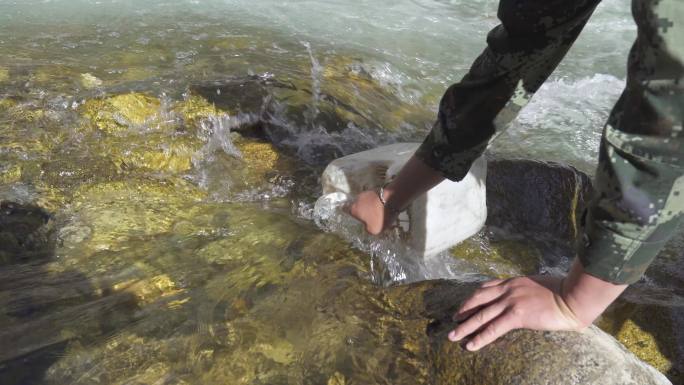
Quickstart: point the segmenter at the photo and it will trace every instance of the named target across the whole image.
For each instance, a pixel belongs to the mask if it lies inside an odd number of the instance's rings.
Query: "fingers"
[[[466,349],[470,351],[476,351],[489,344],[510,331],[518,328],[517,323],[517,319],[514,313],[507,310],[505,313],[492,321],[481,331],[474,336],[466,345]]]
[[[485,307],[481,310],[456,327],[453,331],[449,333],[448,338],[454,342],[458,341],[480,329],[485,325],[503,313],[507,309],[507,305],[504,302],[500,301]]]
[[[477,290],[465,301],[463,303],[457,312],[454,318],[457,320],[461,320],[466,318],[478,308],[496,300],[505,292],[505,287],[498,285],[496,286],[485,287],[483,286]]]

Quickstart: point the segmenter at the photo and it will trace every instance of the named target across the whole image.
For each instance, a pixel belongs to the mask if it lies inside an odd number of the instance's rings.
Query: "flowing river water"
[[[0,304],[0,383],[152,384],[199,383],[256,384],[381,384],[428,383],[428,374],[406,332],[413,324],[393,318],[396,305],[381,294],[379,286],[431,278],[472,279],[565,269],[572,256],[559,255],[554,264],[517,238],[498,242],[483,231],[464,247],[429,263],[397,267],[400,273],[383,274],[371,257],[382,244],[362,248],[316,226],[311,210],[320,191],[318,176],[327,162],[342,155],[397,141],[420,141],[428,131],[444,88],[461,78],[484,45],[486,32],[496,24],[496,1],[432,0],[281,1],[181,0],[72,0],[0,1]],[[564,162],[592,175],[602,126],[623,85],[627,53],[636,33],[627,0],[605,0],[567,57],[507,131],[492,145],[492,155]],[[663,372],[674,373],[684,336],[670,333],[682,325],[682,237],[676,238],[632,294],[629,306],[657,307],[665,316],[633,322],[642,333],[633,344],[651,349],[643,357]]]

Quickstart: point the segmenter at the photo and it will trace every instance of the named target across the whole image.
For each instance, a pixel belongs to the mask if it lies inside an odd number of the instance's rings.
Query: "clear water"
[[[319,193],[318,176],[325,163],[336,156],[399,140],[421,140],[430,126],[443,90],[463,76],[482,47],[487,31],[496,24],[496,1],[370,1],[186,1],[78,0],[0,1],[0,200],[20,206],[3,206],[0,227],[0,384],[258,383],[399,384],[430,383],[422,349],[417,341],[424,333],[423,325],[399,315],[400,305],[388,299],[378,285],[439,277],[475,280],[488,276],[562,270],[570,256],[554,256],[557,264],[528,266],[540,257],[511,240],[501,243],[484,232],[467,246],[483,259],[478,262],[446,254],[432,261],[414,261],[392,253],[391,239],[369,240],[356,231],[343,238],[316,227],[313,204]],[[624,83],[626,55],[635,32],[626,0],[605,0],[559,69],[491,150],[501,155],[563,161],[591,174],[595,161],[601,128]],[[681,307],[681,241],[672,244],[643,283],[633,301]],[[251,79],[227,98],[241,103],[195,120],[181,110],[192,102],[193,86],[227,79]],[[251,98],[253,80],[280,82],[266,110],[274,146],[236,136],[236,131],[256,123],[266,107],[261,95]],[[92,100],[141,92],[152,98],[121,102],[134,112],[109,115],[107,129],[94,129],[100,116],[87,116]],[[330,118],[332,100],[352,118],[343,124]],[[138,120],[135,103],[153,112]]]
[[[331,55],[342,53],[361,60],[363,69],[380,82],[396,89],[396,94],[408,102],[434,111],[444,89],[463,76],[482,47],[487,31],[497,23],[495,1],[462,2],[458,1],[287,1],[150,1],[143,4],[132,1],[93,1],[53,0],[38,2],[0,1],[0,47],[4,54],[0,65],[25,68],[60,66],[69,71],[94,74],[109,84],[125,84],[132,79],[151,82],[163,79],[182,85],[185,80],[210,79],[250,73],[302,77],[307,69],[292,62],[309,55],[322,64]],[[598,134],[612,105],[620,93],[625,72],[626,55],[636,33],[626,0],[609,0],[602,4],[569,54],[532,104],[495,147],[503,153],[567,161],[586,171],[592,170],[598,144]],[[577,94],[583,95],[582,100],[567,100]]]

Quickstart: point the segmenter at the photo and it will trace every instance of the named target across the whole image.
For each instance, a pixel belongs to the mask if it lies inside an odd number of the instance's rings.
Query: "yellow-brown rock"
[[[537,273],[541,262],[541,253],[531,244],[520,240],[501,240],[493,241],[482,239],[479,235],[468,239],[451,249],[451,254],[458,259],[466,261],[474,266],[480,274],[500,278],[506,278]]]
[[[133,170],[167,172],[176,174],[191,170],[193,157],[202,147],[203,142],[191,134],[174,134],[168,135],[158,132],[151,132],[143,135],[136,134],[120,137],[110,137],[101,142],[102,148],[100,153],[108,154],[121,172],[125,172]]]
[[[75,193],[69,211],[75,219],[70,225],[71,229],[63,228],[63,244],[69,248],[78,247],[92,251],[105,250],[118,250],[127,249],[129,239],[164,233],[171,230],[175,223],[192,217],[197,208],[196,204],[204,198],[204,193],[195,187],[179,179],[169,179],[158,181],[142,179],[138,180],[133,179],[125,181],[115,181],[82,186]]]
[[[86,73],[81,75],[79,79],[81,86],[87,89],[91,89],[99,87],[103,85],[103,84],[102,80],[89,73]]]
[[[8,81],[10,78],[9,69],[8,69],[4,67],[0,67],[0,83]]]
[[[139,127],[144,125],[147,129],[160,127],[163,123],[160,118],[160,108],[161,104],[158,99],[138,93],[130,93],[110,97],[103,99],[93,99],[89,100],[79,108],[82,114],[89,121],[90,125],[108,133],[119,133],[127,131],[132,128]]]
[[[634,354],[660,371],[669,375],[671,379],[677,378],[684,379],[684,373],[679,372],[674,363],[681,358],[677,348],[676,339],[672,337],[676,332],[673,325],[671,311],[667,308],[654,305],[641,305],[619,301],[609,307],[595,324],[606,332],[612,335]]]
[[[179,114],[187,125],[195,126],[202,120],[214,115],[218,115],[219,113],[215,106],[202,97],[200,96],[191,94],[184,100],[177,103],[173,108],[172,112]]]

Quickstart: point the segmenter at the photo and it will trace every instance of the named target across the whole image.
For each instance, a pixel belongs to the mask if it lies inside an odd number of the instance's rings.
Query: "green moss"
[[[129,240],[169,232],[177,222],[193,216],[199,209],[195,204],[204,198],[203,192],[181,180],[170,180],[160,181],[131,179],[131,180],[100,183],[92,185],[84,185],[75,192],[71,205],[71,213],[76,219],[71,225],[75,234],[85,234],[81,236],[62,236],[64,245],[69,248],[80,247],[93,251],[102,250],[119,250],[127,248]]]
[[[468,239],[451,249],[451,254],[457,258],[468,262],[477,269],[479,273],[500,278],[507,278],[515,276],[534,274],[538,272],[541,260],[541,253],[536,247],[529,243],[521,240],[505,240],[489,241],[476,236]]]
[[[10,78],[10,76],[9,69],[4,67],[0,67],[0,83],[7,82]]]
[[[0,166],[0,184],[10,184],[15,183],[21,180],[22,172],[22,168],[18,165],[9,165],[8,167],[4,167]]]
[[[196,126],[202,120],[214,115],[218,115],[219,113],[215,106],[202,97],[197,95],[190,95],[184,100],[176,103],[172,111],[180,115],[187,125]]]
[[[96,145],[100,148],[98,152],[110,158],[120,172],[141,171],[152,171],[179,174],[191,169],[193,157],[202,147],[204,143],[193,135],[169,135],[159,132],[151,132],[142,135],[133,133],[129,135],[106,138]]]
[[[163,124],[160,119],[160,108],[161,104],[158,99],[145,95],[137,93],[130,93],[110,97],[103,99],[95,99],[89,100],[80,107],[81,114],[89,121],[89,125],[97,128],[108,133],[118,133],[126,131],[133,127],[144,125],[155,128]]]
[[[668,308],[654,305],[641,305],[619,301],[610,306],[596,323],[601,329],[615,337],[619,341],[629,350],[642,360],[648,363],[663,373],[667,373],[679,370],[673,367],[674,362],[681,359],[676,344],[676,340],[672,337],[675,332],[671,312]],[[676,375],[681,376],[681,372]]]
[[[91,89],[99,87],[101,87],[103,84],[102,80],[89,73],[84,73],[86,74],[81,74],[81,75],[79,79],[81,86],[87,89]]]

